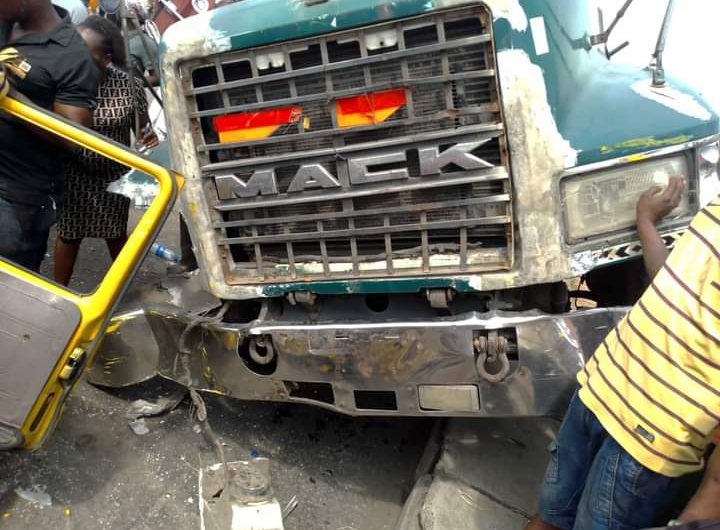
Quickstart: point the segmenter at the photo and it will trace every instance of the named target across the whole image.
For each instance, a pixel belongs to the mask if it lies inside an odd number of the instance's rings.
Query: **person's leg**
[[[672,497],[676,480],[656,473],[644,467],[631,456],[612,438],[608,435],[593,464],[586,488],[580,501],[576,523],[574,530],[636,530],[655,526],[657,517],[662,509]]]
[[[526,527],[526,530],[563,530],[562,528],[552,525],[543,521],[539,515],[535,515],[530,521]]]
[[[54,264],[54,271],[55,281],[63,285],[68,285],[72,276],[82,239],[72,240],[66,240],[59,237],[55,241]]]
[[[28,253],[30,256],[32,270],[38,272],[47,253],[49,236],[49,229],[39,230],[32,233],[32,240],[28,245]]]
[[[30,218],[31,222],[29,229],[24,232],[23,241],[23,245],[29,257],[32,270],[38,272],[47,252],[50,229],[55,223],[57,219],[57,212],[54,206],[45,206],[43,207],[37,207],[33,210],[33,214]]]
[[[22,252],[21,244],[22,240],[22,228],[18,219],[15,204],[0,197],[0,256],[19,265],[29,268],[30,265]]]
[[[106,239],[106,243],[110,254],[113,261],[115,261],[122,250],[124,246],[127,241],[127,236],[119,238],[114,238]]]
[[[595,417],[584,405],[576,393],[572,401],[556,439],[550,446],[551,458],[546,472],[539,504],[538,514],[529,523],[527,530],[571,530],[575,524],[578,505],[596,454],[603,442],[604,431],[591,421]]]

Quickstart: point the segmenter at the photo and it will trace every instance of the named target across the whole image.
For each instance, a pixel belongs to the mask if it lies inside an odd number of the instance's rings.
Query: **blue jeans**
[[[15,203],[0,197],[0,256],[6,259],[33,271],[38,271],[46,254],[50,227],[56,222],[56,210],[51,206],[38,206]]]
[[[561,427],[556,441],[551,444],[551,458],[545,477],[538,515],[545,522],[566,530],[634,530],[653,527],[660,511],[670,501],[676,480],[653,472],[639,463],[620,446],[605,430],[592,412],[586,408],[576,393]]]

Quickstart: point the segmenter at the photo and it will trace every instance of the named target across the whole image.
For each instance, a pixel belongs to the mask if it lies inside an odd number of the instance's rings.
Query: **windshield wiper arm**
[[[665,86],[666,82],[665,77],[665,73],[663,63],[663,56],[668,32],[672,18],[675,6],[675,0],[669,0],[668,3],[663,22],[653,56],[655,60],[655,67],[653,71],[653,87],[660,87]]]
[[[626,0],[607,29],[603,28],[604,24],[603,21],[602,10],[598,8],[600,23],[600,33],[590,37],[591,43],[594,46],[604,44],[606,57],[609,59],[628,45],[629,41],[624,42],[611,51],[608,50],[607,43],[610,35],[619,21],[625,14],[627,10],[634,0]]]

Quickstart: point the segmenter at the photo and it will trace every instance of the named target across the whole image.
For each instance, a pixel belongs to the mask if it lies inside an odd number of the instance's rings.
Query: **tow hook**
[[[507,354],[509,344],[507,339],[503,336],[499,335],[497,331],[489,331],[487,336],[479,336],[473,339],[473,344],[475,351],[478,355],[476,361],[476,369],[481,378],[493,383],[498,383],[503,381],[508,375],[510,371],[510,364]],[[500,362],[500,370],[495,373],[490,373],[485,365],[494,365]]]
[[[259,336],[251,336],[249,344],[249,354],[252,360],[258,364],[258,365],[265,366],[271,363],[275,357],[275,351],[271,337]]]

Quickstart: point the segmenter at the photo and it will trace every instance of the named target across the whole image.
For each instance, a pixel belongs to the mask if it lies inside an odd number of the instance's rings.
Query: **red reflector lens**
[[[213,122],[216,132],[229,132],[244,129],[250,129],[262,127],[268,127],[284,125],[297,122],[302,115],[302,108],[298,107],[289,107],[270,110],[214,117]]]
[[[336,100],[336,111],[337,123],[339,127],[367,126],[384,122],[406,104],[406,94],[404,88],[390,91],[371,94],[365,94]]]
[[[342,114],[369,113],[376,111],[394,108],[400,108],[406,104],[406,95],[404,89],[390,91],[372,94],[366,94],[337,100],[337,105]]]

